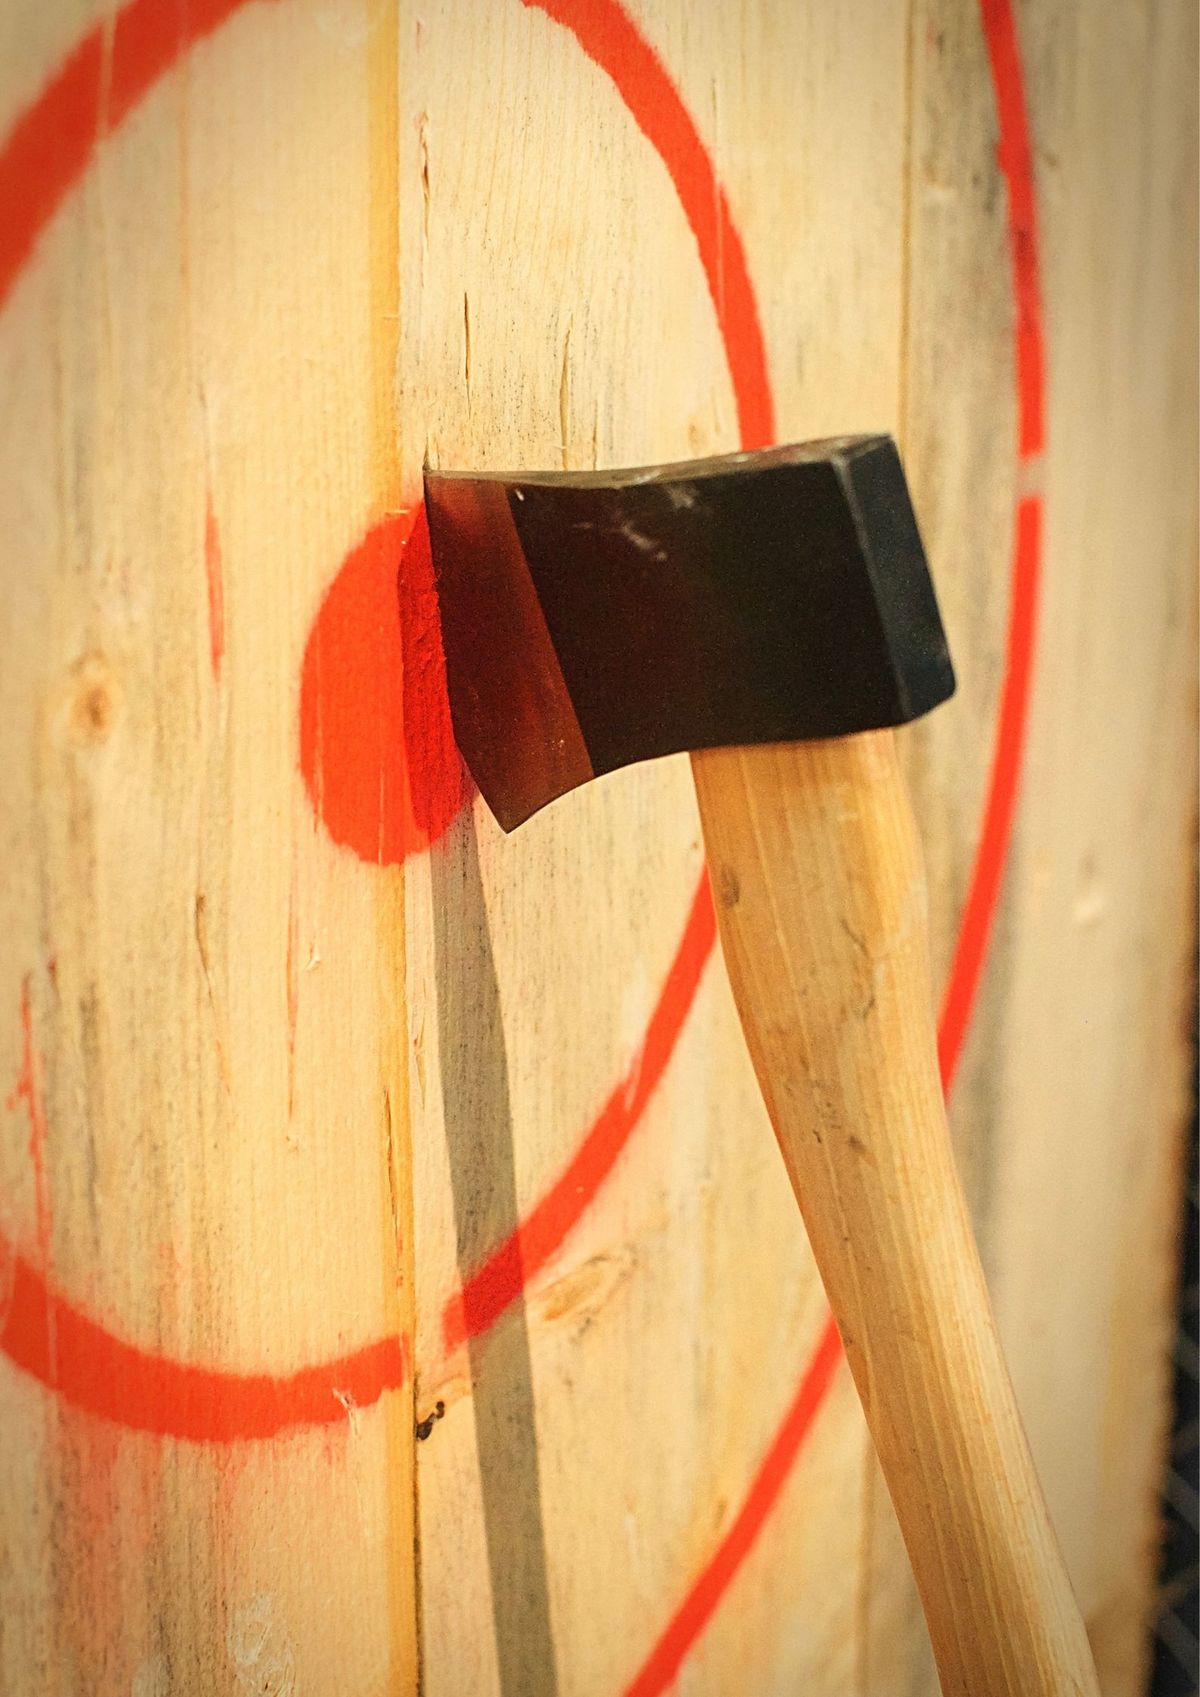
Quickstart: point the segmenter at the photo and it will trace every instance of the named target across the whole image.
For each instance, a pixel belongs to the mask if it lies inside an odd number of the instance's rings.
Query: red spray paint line
[[[750,450],[775,441],[774,408],[759,314],[742,241],[708,151],[662,61],[616,0],[521,0],[531,9],[538,9],[573,33],[584,54],[611,78],[629,112],[666,167],[694,237],[715,311],[735,393],[741,447]]]
[[[186,1364],[125,1342],[50,1291],[43,1276],[22,1257],[16,1256],[8,1316],[0,1336],[0,1346],[16,1365],[76,1407],[131,1429],[207,1443],[270,1438],[299,1426],[343,1422],[349,1407],[372,1404],[383,1392],[403,1385],[408,1369],[408,1346],[399,1338],[386,1338],[337,1359],[287,1375],[243,1374]]]
[[[1017,314],[1017,369],[1023,457],[1035,453],[1041,444],[1044,385],[1032,175],[1016,36],[1009,4],[981,0],[1001,130],[1000,160],[1008,181]],[[751,1549],[803,1445],[837,1362],[830,1321],[735,1521],[669,1623],[632,1687],[643,1697],[665,1690]],[[745,286],[741,302],[721,293],[720,244],[710,237],[729,216],[722,194],[711,217],[695,198],[695,185],[716,181],[710,165],[690,179],[683,163],[700,143],[685,112],[683,125],[673,120],[683,157],[666,162],[682,198],[692,183],[688,214],[699,247],[729,353],[742,426],[748,441],[770,439],[770,400],[754,298],[742,263]],[[993,773],[980,843],[989,845],[989,866],[1001,865],[1007,848],[1016,764],[1003,750],[1006,734],[1019,754],[1031,662],[1040,531],[1035,517],[1021,522],[1015,566],[1008,663],[1025,674],[1018,688],[1004,688]],[[682,112],[677,93],[658,60],[613,0],[570,6],[559,1],[542,9],[595,47],[595,56],[621,89],[622,65],[614,50],[623,43],[649,109],[638,122],[661,152],[664,144],[651,109],[657,99]],[[82,80],[85,101],[99,66],[99,35],[93,31],[16,129],[0,157],[0,206],[20,205],[32,130],[71,130],[77,101],[64,90]],[[964,930],[945,1004],[971,1009],[1000,880],[979,855],[973,872]],[[44,171],[31,219],[10,219],[0,240],[0,303],[40,229],[91,155],[88,140],[73,167]],[[159,65],[143,78],[143,91],[187,43],[177,31],[142,54],[142,66]],[[947,1085],[958,1061],[966,1015],[957,1034],[943,1016],[942,1067]],[[134,17],[153,37],[155,15],[147,0],[133,0],[113,28]],[[109,1350],[127,1348],[105,1333],[97,1344],[101,1363]],[[355,1399],[361,1406],[380,1394],[366,1382]],[[195,40],[197,18],[217,17],[215,5],[190,20]],[[21,1304],[28,1312],[39,1296],[36,1289]],[[124,112],[134,103],[127,76]],[[1022,557],[1021,535],[1032,536]],[[211,1375],[223,1383],[234,1376]]]
[[[186,51],[220,27],[247,0],[134,0],[89,31],[9,131],[0,155],[0,305],[5,301],[46,225],[89,165],[98,143],[114,130]]]
[[[206,1442],[270,1438],[293,1427],[344,1421],[348,1406],[367,1406],[404,1381],[408,1348],[401,1339],[385,1338],[351,1353],[289,1375],[241,1374],[179,1362],[124,1342],[51,1288],[44,1273],[15,1252],[0,1346],[15,1364],[75,1406],[130,1428]],[[187,50],[221,26],[247,0],[134,0],[86,34],[0,144],[0,308],[4,305],[43,231],[90,164],[99,146]],[[211,662],[216,675],[224,653],[224,613],[219,540],[211,504],[206,512],[205,543]],[[21,1006],[25,1058],[11,1105],[23,1098],[28,1103],[32,1142],[40,1150],[45,1127],[27,989]],[[38,1236],[43,1249],[49,1235],[44,1182],[38,1184]]]
[[[939,1019],[938,1048],[943,1087],[948,1093],[956,1073],[983,969],[1011,836],[1027,723],[1034,654],[1042,541],[1040,497],[1030,495],[1017,504],[1006,659],[987,799],[960,932]],[[835,1323],[830,1316],[767,1453],[752,1478],[738,1514],[674,1612],[639,1671],[625,1689],[624,1697],[659,1697],[669,1689],[755,1543],[796,1462],[830,1386],[842,1352]],[[1018,403],[1018,449],[1022,460],[1040,453],[1044,437],[1044,362],[1034,185],[1021,64],[1010,0],[980,0],[981,20],[988,47],[1000,132],[999,158],[1009,186],[1008,210],[1015,304],[1015,368]]]
[[[1016,376],[1019,419],[1018,448],[1023,460],[1040,454],[1044,445],[1045,378],[1043,321],[1040,290],[1035,186],[1023,74],[1011,0],[980,0],[981,19],[990,63],[999,131],[997,158],[1007,186],[1009,240],[1015,310]]]
[[[1005,865],[1016,804],[1031,687],[1042,546],[1040,493],[1018,500],[1005,667],[992,765],[980,839],[939,1023],[939,1057],[947,1090],[964,1042],[982,972]],[[1009,241],[1012,276],[1019,455],[1023,463],[1034,459],[1044,448],[1045,375],[1043,323],[1039,274],[1035,188],[1022,67],[1010,0],[979,0],[992,77],[999,130],[997,159],[1007,184]]]
[[[240,1374],[182,1363],[129,1345],[60,1296],[24,1257],[15,1256],[7,1320],[0,1332],[0,1348],[22,1369],[75,1405],[131,1428],[210,1443],[271,1437],[293,1426],[334,1423],[344,1418],[348,1403],[364,1408],[404,1381],[408,1354],[404,1340],[385,1339],[343,1358],[284,1377]],[[556,1250],[595,1197],[641,1119],[674,1051],[715,940],[715,919],[706,876],[701,878],[681,940],[640,1048],[626,1076],[610,1096],[566,1170],[513,1235],[447,1307],[444,1320],[448,1349],[494,1324]],[[45,1126],[45,1114],[35,1087],[36,1057],[29,1026],[27,1060],[18,1088],[28,1103],[31,1126]]]
[[[736,400],[741,446],[746,449],[771,443],[775,433],[774,407],[757,304],[741,238],[706,148],[663,63],[616,0],[522,0],[573,33],[585,55],[609,76],[634,120],[660,156],[677,193],[694,238],[718,322]],[[628,1078],[616,1087],[560,1177],[527,1216],[445,1307],[442,1330],[448,1351],[493,1325],[552,1257],[596,1197],[641,1118],[677,1042],[717,935],[707,875],[702,873],[692,901],[685,930]]]
[[[461,1293],[448,1303],[442,1320],[447,1353],[491,1328],[560,1247],[611,1172],[652,1097],[674,1051],[715,941],[715,918],[707,876],[702,876],[692,901],[684,933],[658,999],[645,1036],[625,1078],[615,1088],[564,1171],[517,1228],[467,1282]]]
[[[127,1428],[206,1442],[269,1438],[298,1425],[344,1421],[348,1407],[370,1404],[385,1390],[401,1386],[408,1371],[408,1350],[402,1339],[387,1338],[338,1359],[285,1376],[242,1374],[185,1364],[124,1342],[53,1291],[47,1279],[50,1221],[41,1156],[47,1125],[27,982],[22,1003],[23,1065],[7,1106],[24,1101],[30,1122],[30,1150],[34,1158],[41,1270],[13,1252],[7,1310],[0,1328],[0,1347],[14,1364],[77,1408]]]
[[[832,1317],[826,1317],[816,1349],[802,1375],[799,1386],[729,1528],[625,1692],[623,1697],[657,1697],[672,1685],[687,1654],[698,1639],[750,1551],[787,1478],[800,1447],[810,1431],[830,1389],[842,1355],[841,1341]]]
[[[400,515],[370,532],[335,577],[307,645],[301,680],[301,763],[308,787],[332,835],[369,861],[393,861],[432,840],[461,802],[461,772],[445,753],[448,717],[432,612],[432,587],[422,515],[412,530]],[[771,438],[772,406],[757,312],[739,239],[703,147],[663,67],[616,5],[560,6],[554,15],[589,39],[644,130],[659,147],[673,149],[666,166],[682,197],[728,346],[731,373],[746,441]],[[347,1363],[326,1363],[300,1380],[253,1381],[260,1393],[272,1382],[280,1388],[270,1410],[255,1417],[241,1377],[164,1361],[132,1350],[38,1282],[36,1272],[23,1261],[8,1336],[13,1357],[41,1378],[46,1370],[38,1341],[47,1316],[69,1312],[78,1323],[69,1339],[91,1366],[58,1387],[86,1406],[88,1372],[107,1382],[93,1409],[132,1426],[178,1436],[266,1435],[281,1428],[289,1384],[296,1390],[295,1424],[331,1418],[324,1390],[347,1379]],[[511,1276],[518,1263],[524,1278],[544,1263],[591,1204],[640,1118],[677,1040],[716,935],[707,884],[703,879],[635,1067],[584,1136],[578,1154],[520,1231],[479,1272],[447,1317],[451,1334],[499,1317],[521,1288]],[[100,60],[97,42],[88,37],[17,126],[0,155],[0,207],[20,203],[19,171],[41,139],[57,164],[40,172],[46,191],[36,198],[37,216],[11,222],[9,285],[38,235],[90,158],[101,126],[64,118]],[[182,32],[177,14],[135,0],[115,21],[114,49],[133,56],[114,68],[108,132],[188,45],[236,8],[209,6]],[[359,1382],[354,1399],[362,1407],[386,1390],[394,1375],[389,1368],[374,1387]],[[79,109],[98,111],[98,96],[85,95]],[[187,1411],[201,1402],[208,1406],[201,1424]],[[388,1363],[393,1345],[384,1339],[378,1360]],[[397,574],[404,618],[395,619]],[[178,1411],[171,1407],[172,1386],[185,1400]],[[61,131],[68,144],[62,149],[46,127]],[[362,1366],[373,1357],[370,1349],[351,1359]],[[106,1336],[111,1350],[111,1372],[104,1367]],[[224,1427],[219,1409],[227,1400],[231,1413]]]

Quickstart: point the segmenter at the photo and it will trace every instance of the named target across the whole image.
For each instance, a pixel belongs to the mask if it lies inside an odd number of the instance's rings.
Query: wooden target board
[[[928,854],[942,1059],[956,1138],[1023,1411],[1108,1694],[1143,1690],[1185,1061],[1195,780],[1195,18],[1182,0],[1103,16],[1073,0],[704,6],[591,0],[14,1],[0,25],[0,526],[5,554],[0,720],[5,876],[0,1031],[0,1692],[531,1695],[934,1692],[933,1668],[902,1548],[738,1029],[718,955],[686,760],[607,777],[504,838],[473,794],[449,734],[420,467],[629,465],[847,431],[891,429],[904,450],[962,683],[957,699],[905,739]]]

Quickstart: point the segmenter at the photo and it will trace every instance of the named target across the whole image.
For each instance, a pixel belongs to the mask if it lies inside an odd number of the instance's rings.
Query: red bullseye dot
[[[443,834],[468,797],[468,782],[453,738],[426,517],[423,507],[386,518],[370,530],[343,562],[319,609],[305,649],[300,680],[300,766],[315,809],[332,838],[371,864],[398,864]]]

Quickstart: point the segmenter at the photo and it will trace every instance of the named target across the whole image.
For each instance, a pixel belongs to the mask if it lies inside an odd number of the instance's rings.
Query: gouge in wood
[[[477,785],[505,830],[585,780],[650,756],[690,752],[726,964],[754,1064],[910,1553],[946,1697],[1085,1697],[1098,1691],[1089,1647],[1045,1510],[1002,1354],[948,1136],[938,1070],[927,952],[924,871],[891,731],[951,695],[954,675],[901,463],[890,438],[871,435],[640,470],[575,474],[426,474],[426,497],[455,735]]]

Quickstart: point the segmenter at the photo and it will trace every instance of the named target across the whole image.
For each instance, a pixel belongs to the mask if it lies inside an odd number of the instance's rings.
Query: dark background
[[[1196,1120],[1193,1116],[1183,1230],[1179,1298],[1179,1324],[1175,1342],[1174,1427],[1162,1493],[1163,1557],[1156,1611],[1152,1697],[1197,1697],[1200,1680],[1198,1668],[1198,1475],[1198,1291],[1200,1287],[1200,1265]]]

